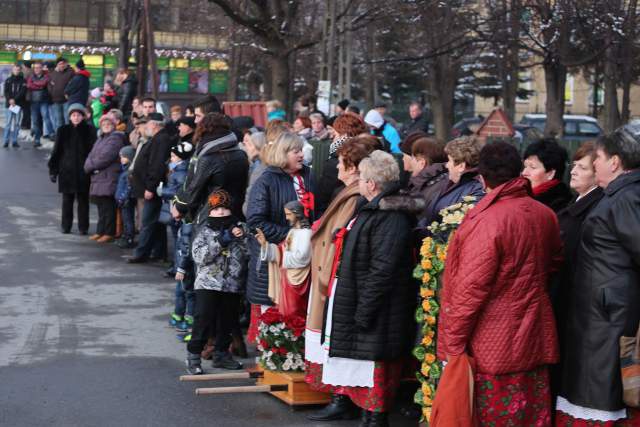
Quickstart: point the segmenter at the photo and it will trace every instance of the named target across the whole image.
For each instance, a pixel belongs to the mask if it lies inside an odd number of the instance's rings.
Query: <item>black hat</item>
[[[193,146],[190,142],[184,141],[171,148],[171,152],[183,160],[190,158],[194,151]]]
[[[85,64],[83,60],[81,59],[76,62],[76,67],[81,70],[84,70],[85,68]]]
[[[138,124],[142,124],[146,123],[150,121],[154,121],[163,122],[164,120],[164,116],[160,113],[154,112],[147,115],[148,116],[144,116],[139,120]]]
[[[350,105],[350,101],[348,99],[344,99],[337,103],[337,105],[343,110],[347,110],[345,109]]]
[[[56,64],[57,64],[61,62],[67,63],[68,61],[67,59],[61,56],[56,59]]]
[[[193,129],[195,129],[196,128],[195,117],[191,116],[184,116],[177,120],[176,125],[179,126],[180,124],[184,124],[188,126]]]

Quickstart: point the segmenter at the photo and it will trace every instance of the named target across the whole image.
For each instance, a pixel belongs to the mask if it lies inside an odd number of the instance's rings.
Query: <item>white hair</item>
[[[362,160],[358,167],[361,179],[374,181],[376,185],[379,189],[384,190],[390,183],[399,181],[400,173],[398,163],[392,155],[386,152],[379,150],[375,150],[367,157]]]

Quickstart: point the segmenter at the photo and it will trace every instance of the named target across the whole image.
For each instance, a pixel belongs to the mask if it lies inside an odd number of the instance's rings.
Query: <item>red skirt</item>
[[[627,408],[627,418],[622,420],[614,421],[599,421],[579,419],[573,418],[572,416],[568,415],[561,411],[556,411],[556,419],[555,426],[558,427],[636,427],[640,426],[640,410]]]
[[[551,394],[548,368],[544,366],[527,372],[499,375],[475,374],[475,399],[478,419],[481,426],[498,426],[502,427],[523,426],[547,427],[551,426]]]
[[[258,327],[259,329],[259,320],[258,320],[261,315],[261,306],[258,304],[251,304],[250,320],[250,324],[247,333],[247,341],[252,344],[256,343],[259,332]]]
[[[349,396],[353,403],[362,409],[373,412],[389,412],[394,401],[395,395],[398,389],[404,365],[404,360],[397,360],[395,361],[385,361],[375,362],[374,373],[374,387],[359,387],[333,386],[322,383],[322,365],[309,362],[306,362],[305,371],[305,381],[313,390]]]

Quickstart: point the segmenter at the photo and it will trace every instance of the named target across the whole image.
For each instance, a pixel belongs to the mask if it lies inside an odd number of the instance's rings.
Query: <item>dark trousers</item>
[[[155,197],[150,200],[145,200],[142,212],[141,227],[138,239],[138,244],[134,252],[134,256],[139,257],[148,257],[151,255],[160,258],[164,257],[166,249],[166,227],[158,222],[162,204],[161,198]]]
[[[129,199],[120,208],[123,226],[123,237],[126,239],[133,239],[135,234],[135,215],[136,199]]]
[[[240,295],[231,293],[209,290],[195,290],[195,313],[191,339],[187,345],[188,352],[194,354],[200,354],[204,348],[210,336],[215,336],[215,348],[216,352],[227,352],[232,340],[231,333],[237,322],[238,313],[237,309],[239,302]]]
[[[96,234],[103,236],[114,236],[116,232],[116,203],[114,197],[110,196],[93,196],[93,202],[97,205],[98,211],[98,220],[96,230]]]
[[[61,226],[63,230],[70,231],[73,224],[74,214],[73,210],[74,204],[74,200],[77,201],[77,216],[78,230],[81,232],[87,232],[89,227],[89,197],[88,193],[62,193],[62,211]]]

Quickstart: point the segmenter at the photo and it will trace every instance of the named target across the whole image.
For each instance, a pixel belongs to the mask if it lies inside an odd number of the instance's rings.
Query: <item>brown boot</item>
[[[96,240],[97,243],[108,243],[113,241],[115,237],[111,236],[105,235],[103,236]]]
[[[91,240],[96,241],[102,237],[102,236],[98,234],[95,234],[91,236],[90,235],[89,240]]]
[[[231,350],[232,354],[238,357],[243,358],[247,358],[248,356],[247,350],[242,334],[238,335],[234,333],[232,337]]]
[[[214,350],[215,352],[214,342],[213,338],[209,338],[205,347],[201,354],[201,358],[205,360],[211,360],[213,356]]]

